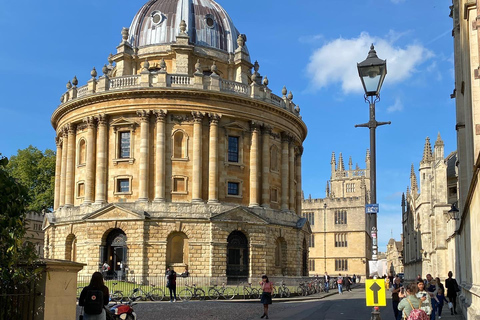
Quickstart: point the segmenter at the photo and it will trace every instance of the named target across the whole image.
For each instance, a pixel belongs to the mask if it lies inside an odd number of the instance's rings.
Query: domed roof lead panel
[[[213,0],[151,0],[143,6],[135,16],[130,27],[130,35],[129,42],[135,47],[141,47],[151,45],[157,45],[174,43],[180,31],[180,24],[183,19],[187,24],[187,32],[190,38],[191,43],[195,45],[216,48],[231,53],[233,53],[238,46],[236,41],[239,34],[232,21],[224,9]]]

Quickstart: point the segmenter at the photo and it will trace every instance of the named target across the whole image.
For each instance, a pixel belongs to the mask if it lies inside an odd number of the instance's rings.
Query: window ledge
[[[226,197],[235,198],[240,198],[240,199],[244,197],[241,195],[235,195],[227,194]]]
[[[174,195],[186,195],[189,193],[186,191],[171,191],[171,194]]]
[[[189,157],[183,158],[177,158],[172,156],[171,159],[173,161],[189,161]]]
[[[115,165],[119,163],[120,162],[130,162],[128,163],[133,164],[135,160],[134,158],[116,158],[118,159],[113,159],[113,162]]]
[[[130,195],[133,193],[130,191],[128,192],[114,192],[115,197],[116,196],[126,195]]]
[[[77,164],[77,166],[76,167],[78,168],[87,166],[86,165],[86,163],[81,163],[83,164]]]
[[[244,170],[245,166],[243,163],[239,163],[231,162],[226,161],[225,164],[225,166],[236,166],[241,168],[242,170],[243,168]]]

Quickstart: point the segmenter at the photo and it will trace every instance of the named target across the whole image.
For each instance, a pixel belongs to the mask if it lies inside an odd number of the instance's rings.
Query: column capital
[[[295,154],[296,156],[300,156],[300,158],[303,154],[304,149],[303,146],[299,145],[300,146],[296,146],[295,149]]]
[[[198,123],[201,122],[205,114],[201,112],[193,111],[191,113],[193,117],[193,121]]]
[[[208,115],[210,119],[210,121],[209,119],[211,125],[218,125],[219,122],[222,116],[221,114],[209,113]]]
[[[152,112],[154,113],[156,117],[156,121],[159,122],[164,122],[168,111],[166,110],[159,109]]]
[[[266,134],[270,135],[271,134],[273,130],[273,126],[271,126],[267,124],[263,123],[262,128],[261,126],[262,134]]]
[[[106,125],[107,123],[107,115],[105,114],[99,114],[95,117],[98,122],[98,125]]]
[[[66,134],[71,135],[75,134],[76,129],[76,125],[72,123],[68,124],[67,123],[64,127],[64,130]]]
[[[88,129],[93,129],[95,127],[96,121],[95,117],[91,116],[90,116],[83,118],[83,121],[86,125]]]
[[[294,141],[294,139],[293,135],[287,132],[283,131],[282,133],[281,131],[281,140],[282,142],[286,142],[290,143]]]
[[[140,121],[142,122],[146,122],[150,119],[149,118],[151,111],[149,110],[139,110],[135,113],[140,117]]]
[[[59,135],[55,137],[55,143],[58,149],[59,148],[61,147],[63,142],[63,138]]]
[[[261,128],[262,124],[261,122],[256,121],[252,120],[251,122],[250,120],[250,128],[252,132],[259,132]]]

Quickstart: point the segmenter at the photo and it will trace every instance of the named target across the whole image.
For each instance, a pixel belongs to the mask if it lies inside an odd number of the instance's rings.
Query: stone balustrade
[[[68,89],[61,99],[62,104],[102,92],[109,91],[151,87],[160,88],[197,89],[209,91],[217,91],[251,98],[269,103],[283,109],[287,110],[300,117],[300,111],[299,107],[295,105],[289,97],[285,96],[281,97],[271,93],[271,90],[265,85],[259,85],[255,83],[248,85],[243,83],[222,79],[217,75],[214,74],[210,76],[196,74],[192,77],[181,74],[170,74],[161,72],[147,72],[146,74],[122,76],[110,78],[106,76],[91,79],[88,84],[80,87],[74,86]]]

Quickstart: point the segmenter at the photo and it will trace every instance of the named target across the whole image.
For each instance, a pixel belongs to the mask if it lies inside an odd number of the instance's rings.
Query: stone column
[[[289,155],[289,136],[286,132],[282,132],[282,154],[281,158],[282,162],[281,169],[281,188],[282,192],[281,199],[281,210],[289,210],[289,203],[288,199],[289,195]]]
[[[58,135],[55,139],[56,145],[56,157],[55,178],[55,184],[54,205],[54,210],[58,209],[60,200],[60,192],[61,176],[62,158],[62,154],[61,139]]]
[[[105,114],[101,114],[97,116],[98,124],[98,130],[96,160],[96,178],[95,191],[96,189],[95,202],[97,204],[105,204],[107,201],[107,163],[108,159],[107,140],[108,140],[107,119]]]
[[[301,215],[302,207],[302,179],[301,164],[303,152],[303,145],[302,147],[301,145],[296,148],[297,150],[296,172],[296,183],[297,181],[296,190],[296,197],[297,201],[296,206],[296,214],[300,216]]]
[[[66,177],[67,157],[68,141],[68,131],[66,127],[62,127],[62,144],[61,163],[60,192],[59,207],[63,207],[65,204],[66,179]]]
[[[67,154],[66,175],[66,179],[65,202],[65,206],[69,207],[73,206],[74,202],[75,173],[75,147],[76,141],[75,137],[76,133],[75,126],[73,123],[68,125],[68,141]]]
[[[192,187],[192,202],[202,201],[202,121],[204,114],[200,112],[192,112],[193,118],[194,118],[193,149]]]
[[[208,203],[218,203],[218,124],[221,116],[217,114],[210,114],[210,123],[209,146],[209,182]]]
[[[269,182],[270,172],[270,136],[272,129],[270,126],[264,125],[262,129],[262,207],[270,207],[270,186]]]
[[[258,196],[259,190],[259,182],[260,162],[258,157],[259,155],[259,132],[260,128],[258,124],[252,121],[251,124],[251,139],[250,158],[250,162],[249,166],[250,170],[249,193],[250,201],[249,206],[252,207],[259,206],[259,200]]]
[[[149,198],[148,190],[149,182],[149,119],[150,111],[146,110],[141,110],[136,112],[139,117],[140,115],[140,145],[139,168],[139,192],[138,201],[147,202]]]
[[[165,122],[167,111],[165,110],[155,110],[156,118],[156,150],[155,157],[156,161],[155,172],[155,202],[165,202]]]
[[[295,190],[296,192],[295,183],[295,161],[294,144],[292,140],[291,140],[289,144],[289,209],[293,211],[295,210]]]
[[[88,117],[83,120],[87,125],[87,137],[86,160],[86,170],[85,193],[84,204],[89,204],[93,203],[94,199],[95,183],[95,147],[96,143],[95,138],[95,121],[94,117]]]

